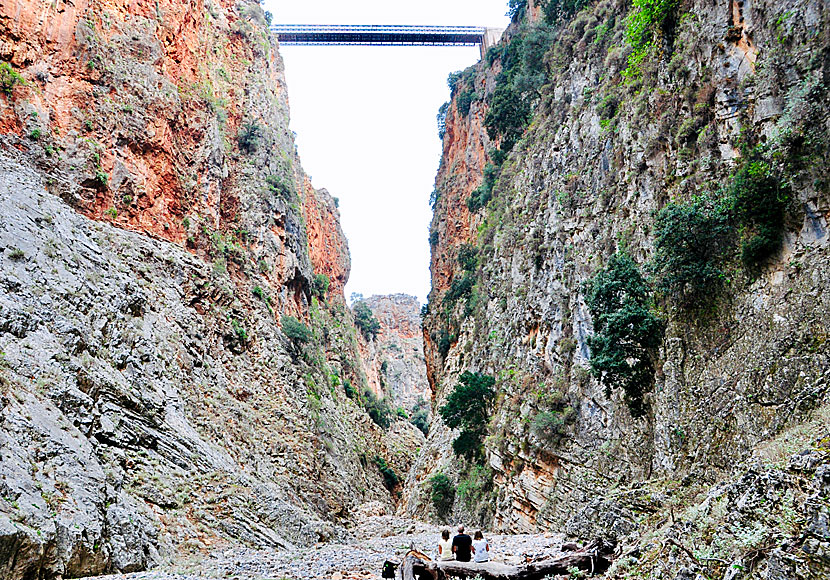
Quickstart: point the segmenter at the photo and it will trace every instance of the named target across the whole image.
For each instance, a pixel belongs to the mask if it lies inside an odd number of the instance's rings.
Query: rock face
[[[427,367],[436,408],[445,402],[464,370],[494,376],[497,387],[480,468],[493,474],[471,495],[471,465],[455,458],[449,446],[455,436],[435,416],[427,443],[408,479],[405,513],[435,518],[429,479],[441,471],[461,486],[449,519],[482,520],[497,530],[523,531],[579,529],[573,515],[614,487],[650,480],[679,481],[689,478],[708,484],[741,474],[754,450],[787,428],[807,423],[826,407],[830,362],[825,338],[830,305],[823,290],[830,278],[827,229],[830,196],[826,181],[828,129],[828,8],[824,2],[684,2],[656,34],[655,47],[630,76],[626,30],[630,3],[596,1],[576,15],[560,14],[551,25],[541,23],[542,13],[513,24],[499,50],[461,77],[446,119],[444,154],[437,178],[435,210],[431,227],[433,288],[425,325]],[[698,310],[658,292],[654,309],[666,327],[657,352],[654,382],[645,395],[646,414],[632,413],[619,385],[604,386],[589,370],[593,356],[587,340],[596,333],[586,299],[586,285],[620,250],[649,272],[655,252],[655,213],[672,202],[689,203],[701,194],[723,199],[748,156],[774,151],[783,158],[793,154],[791,136],[810,134],[816,152],[775,166],[790,191],[782,248],[754,272],[742,266],[737,241],[723,261],[725,284]],[[501,165],[494,161],[493,149],[504,143],[504,133],[489,135],[484,124],[500,82],[533,83],[533,77],[515,75],[506,81],[499,73],[540,45],[543,81],[536,85],[532,116],[521,138]],[[478,205],[468,201],[482,182],[487,161],[497,166],[491,198]],[[614,509],[595,508],[619,537],[632,533],[638,519],[614,517]],[[554,437],[535,427],[547,415],[561,418]],[[770,545],[784,547],[790,536],[777,532]],[[458,98],[473,100],[466,114]]]
[[[361,362],[353,319],[341,292],[349,273],[348,251],[335,203],[325,191],[313,189],[301,170],[288,124],[288,108],[279,53],[257,2],[138,2],[114,0],[69,3],[25,0],[0,3],[0,59],[23,78],[0,93],[0,421],[0,578],[67,577],[144,569],[170,557],[229,541],[267,548],[308,545],[342,536],[358,506],[371,500],[393,508],[374,459],[381,456],[394,466],[409,464],[419,434],[406,424],[384,433],[344,391],[344,380],[359,386]],[[325,275],[331,282],[326,295],[312,294],[314,275]]]
[[[426,368],[423,352],[423,335],[420,316],[420,304],[416,297],[400,294],[384,296],[373,296],[364,300],[381,325],[377,336],[366,344],[363,358],[369,383],[377,393],[384,394],[389,397],[393,406],[411,410],[419,400],[430,401],[432,393],[426,378]]]

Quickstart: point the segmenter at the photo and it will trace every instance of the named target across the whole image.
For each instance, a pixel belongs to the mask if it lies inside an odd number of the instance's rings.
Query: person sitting
[[[453,538],[452,545],[452,550],[457,561],[465,562],[469,562],[471,558],[472,538],[468,535],[464,533],[464,525],[459,525],[457,529],[459,533]]]
[[[453,552],[452,543],[450,539],[450,533],[449,529],[444,529],[441,533],[441,539],[438,544],[438,561],[447,561],[453,559]]]
[[[478,563],[487,562],[489,561],[489,543],[483,536],[482,531],[475,531],[474,538],[472,545],[474,555],[474,561]]]

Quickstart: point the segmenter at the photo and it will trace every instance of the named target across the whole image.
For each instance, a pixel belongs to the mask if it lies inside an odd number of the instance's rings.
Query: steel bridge
[[[399,25],[285,25],[271,25],[271,31],[275,33],[281,45],[369,45],[392,46],[480,46],[483,53],[491,46],[498,42],[503,29],[467,26],[421,26]]]

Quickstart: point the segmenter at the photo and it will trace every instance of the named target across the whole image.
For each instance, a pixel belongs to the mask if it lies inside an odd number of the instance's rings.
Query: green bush
[[[500,166],[493,163],[487,163],[483,172],[483,182],[477,189],[473,191],[470,197],[467,201],[467,207],[471,212],[475,212],[486,205],[492,197],[492,192],[499,174]]]
[[[364,301],[355,303],[354,308],[355,322],[367,341],[376,337],[380,329],[380,323],[374,315],[369,307]]]
[[[383,457],[376,455],[373,460],[384,479],[384,485],[391,493],[396,488],[400,481],[399,478],[393,469],[386,461]]]
[[[527,6],[527,0],[509,0],[508,5],[508,11],[507,15],[509,16],[511,20],[521,20],[524,16]]]
[[[362,405],[369,416],[377,425],[384,429],[390,428],[393,413],[386,398],[379,399],[370,388],[365,388],[362,394]]]
[[[460,299],[469,296],[475,283],[475,276],[473,272],[465,272],[462,277],[453,279],[449,289],[446,292],[443,298],[444,305],[452,306]]]
[[[5,62],[0,62],[0,91],[9,96],[12,94],[15,86],[25,84],[23,77],[13,69],[9,63]]]
[[[560,410],[544,411],[536,414],[531,422],[531,432],[539,439],[552,446],[557,446],[563,439],[567,425],[574,421],[575,415],[575,410],[571,407],[567,406]]]
[[[436,344],[438,350],[442,357],[446,357],[450,349],[452,344],[457,338],[446,329],[441,329],[437,337]]]
[[[354,388],[350,380],[348,379],[343,379],[342,383],[343,385],[344,391],[346,395],[349,399],[354,399],[357,394],[357,392]]]
[[[295,192],[294,184],[292,179],[276,175],[268,175],[265,180],[270,191],[280,196],[284,200],[288,201],[294,196]]]
[[[483,184],[472,192],[466,203],[468,209],[471,213],[475,213],[488,204],[492,197],[492,190]]]
[[[248,121],[241,126],[237,134],[237,142],[240,150],[247,153],[252,153],[258,148],[259,140],[262,135],[261,127],[254,121]]]
[[[450,104],[449,102],[445,102],[440,107],[436,116],[436,122],[437,122],[439,138],[443,140],[446,130],[446,117],[449,110]]]
[[[426,436],[428,435],[429,429],[429,404],[422,399],[419,399],[413,408],[410,422]]]
[[[592,352],[590,362],[592,374],[600,378],[609,397],[612,387],[621,387],[624,392],[624,398],[634,416],[641,416],[645,413],[644,394],[650,390],[654,380],[656,351],[663,337],[663,323],[653,312],[649,288],[636,263],[627,254],[617,253],[610,258],[608,265],[589,281],[586,288],[586,302],[592,316],[595,334],[587,340]]]
[[[434,230],[430,232],[429,237],[429,242],[430,246],[435,246],[438,244],[439,240],[439,232],[436,230]]]
[[[568,18],[589,4],[591,0],[548,0],[543,6],[543,11],[546,21],[551,24],[556,22],[561,18]]]
[[[656,44],[656,39],[662,34],[662,30],[666,22],[674,13],[679,4],[679,0],[633,0],[633,7],[626,20],[625,38],[632,49],[628,62],[628,66],[623,75],[630,78],[640,75],[640,65],[646,56]]]
[[[494,471],[487,465],[475,465],[469,472],[466,477],[460,480],[456,490],[456,494],[469,510],[475,510],[478,506],[482,506],[489,503],[487,500],[493,489],[493,483]]]
[[[720,265],[731,240],[732,228],[730,222],[728,208],[722,203],[715,202],[706,197],[699,197],[689,204],[672,202],[656,213],[654,232],[655,244],[654,269],[656,274],[658,290],[687,305],[695,305],[718,290],[725,277]]]
[[[476,247],[469,244],[463,244],[458,247],[457,254],[457,260],[462,269],[469,272],[475,271],[478,265],[478,251]]]
[[[495,396],[495,392],[493,388],[495,381],[491,376],[465,371],[460,377],[460,382],[449,396],[446,404],[439,409],[439,413],[446,424],[451,428],[458,428],[462,431],[453,443],[453,449],[456,455],[464,456],[471,460],[482,456],[482,442],[487,429],[491,405]]]
[[[463,117],[468,115],[473,102],[480,99],[478,93],[471,89],[467,89],[459,94],[456,100],[456,106],[458,111]]]
[[[780,249],[783,239],[786,206],[789,200],[789,191],[773,173],[768,163],[756,158],[750,158],[738,171],[733,178],[730,188],[730,193],[734,201],[734,208],[736,216],[745,229],[744,240],[742,245],[741,258],[747,268],[755,269],[763,265]]]
[[[525,100],[520,92],[514,88],[508,77],[500,78],[492,95],[489,108],[485,116],[485,124],[490,138],[495,140],[501,138],[501,144],[500,149],[505,152],[510,151],[521,137],[524,132],[525,127],[529,124],[532,112],[530,104]]]
[[[283,316],[281,319],[283,333],[296,344],[309,342],[313,336],[310,329],[296,318],[292,316]]]
[[[452,508],[455,497],[455,489],[450,479],[444,473],[439,473],[430,478],[430,499],[438,515],[442,517],[447,516]]]
[[[318,297],[318,298],[325,299],[329,289],[330,285],[330,279],[324,274],[316,274],[312,282],[312,294]]]

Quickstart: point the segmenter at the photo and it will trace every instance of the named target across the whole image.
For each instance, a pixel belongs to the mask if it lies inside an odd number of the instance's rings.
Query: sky
[[[431,214],[428,202],[440,160],[442,146],[437,134],[436,113],[441,104],[449,99],[448,73],[473,65],[480,57],[479,47],[430,47],[284,46],[280,50],[285,63],[291,118],[301,160],[315,187],[327,189],[339,202],[342,225],[349,243],[352,264],[350,280],[346,288],[347,298],[353,292],[365,295],[403,293],[416,296],[423,304],[430,289],[428,230]],[[384,0],[290,0],[264,0],[263,5],[279,24],[391,24],[507,27],[507,0],[422,0],[403,2]]]

